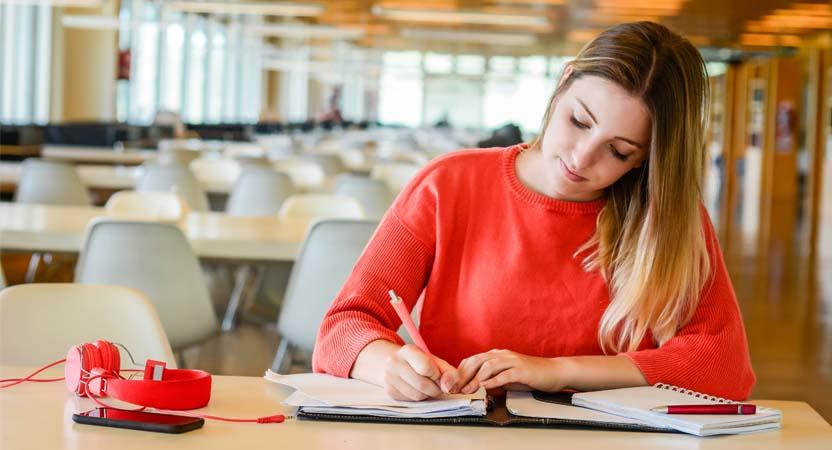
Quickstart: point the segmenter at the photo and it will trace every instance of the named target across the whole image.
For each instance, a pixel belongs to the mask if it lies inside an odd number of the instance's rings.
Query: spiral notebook
[[[607,390],[574,394],[571,400],[574,405],[636,420],[656,427],[669,428],[686,433],[704,436],[723,434],[739,434],[780,428],[782,416],[780,410],[758,407],[755,415],[693,415],[652,413],[651,408],[677,404],[688,404],[695,405],[704,404],[737,403],[731,401],[664,384],[657,384],[652,386]]]

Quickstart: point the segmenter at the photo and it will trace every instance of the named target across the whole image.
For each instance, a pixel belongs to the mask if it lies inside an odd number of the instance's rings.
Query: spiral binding
[[[656,383],[653,387],[666,390],[670,390],[676,392],[690,396],[716,402],[722,404],[739,404],[739,402],[734,401],[719,397],[712,396],[676,386],[663,383]]]

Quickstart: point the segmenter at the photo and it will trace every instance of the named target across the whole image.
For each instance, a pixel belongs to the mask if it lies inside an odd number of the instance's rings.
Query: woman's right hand
[[[418,401],[439,397],[448,391],[452,384],[450,380],[456,380],[456,368],[440,358],[427,354],[413,344],[406,344],[385,359],[383,385],[388,395],[394,399],[406,401]]]

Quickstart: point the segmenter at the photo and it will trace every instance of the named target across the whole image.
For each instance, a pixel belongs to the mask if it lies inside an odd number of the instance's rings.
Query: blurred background
[[[752,397],[807,401],[828,421],[832,420],[832,4],[827,0],[790,1],[784,0],[335,0],[326,1],[88,0],[0,0],[0,246],[4,284],[71,282],[125,284],[144,292],[158,310],[180,364],[223,374],[261,375],[268,366],[308,371],[308,350],[323,309],[336,291],[369,236],[353,230],[339,240],[357,248],[328,243],[317,254],[311,238],[321,218],[377,222],[398,191],[419,168],[438,155],[463,148],[504,145],[533,140],[563,65],[604,28],[623,22],[649,20],[665,24],[694,42],[707,62],[711,91],[707,134],[708,168],[703,184],[705,204],[715,224],[743,314],[758,382]],[[197,264],[206,295],[194,302],[210,303],[213,313],[201,338],[175,339],[173,331],[189,318],[165,310],[192,289],[149,275],[151,266],[175,273],[180,267],[170,245],[162,245],[146,259],[125,263],[117,258],[156,246],[130,241],[129,236],[155,236],[156,231],[128,231],[127,237],[104,240],[104,260],[95,260],[91,221],[101,216],[170,224],[190,243],[185,255]],[[290,324],[299,324],[304,337],[294,341]],[[290,306],[317,296],[320,306]],[[176,169],[176,174],[157,175],[159,168]],[[147,192],[174,194],[164,200]],[[340,270],[329,265],[341,255]],[[291,209],[299,198],[308,206]]]

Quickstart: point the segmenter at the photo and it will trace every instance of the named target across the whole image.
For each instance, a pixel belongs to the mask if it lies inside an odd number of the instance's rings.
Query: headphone
[[[124,409],[102,403],[98,398],[109,397],[140,406],[137,410],[152,408],[158,412],[234,422],[281,423],[287,418],[283,415],[266,416],[255,419],[237,419],[183,412],[185,410],[200,408],[208,404],[211,392],[211,374],[203,370],[168,369],[165,362],[148,359],[145,364],[143,380],[124,379],[119,372],[141,372],[141,370],[127,370],[121,369],[120,353],[117,345],[121,346],[132,357],[127,349],[122,346],[103,340],[98,340],[93,343],[81,343],[70,348],[64,360],[56,361],[39,369],[26,377],[0,380],[1,389],[28,381],[41,382],[65,381],[66,388],[79,397],[88,397],[101,406],[114,409]],[[33,379],[36,374],[61,363],[65,363],[64,378],[44,379]]]

